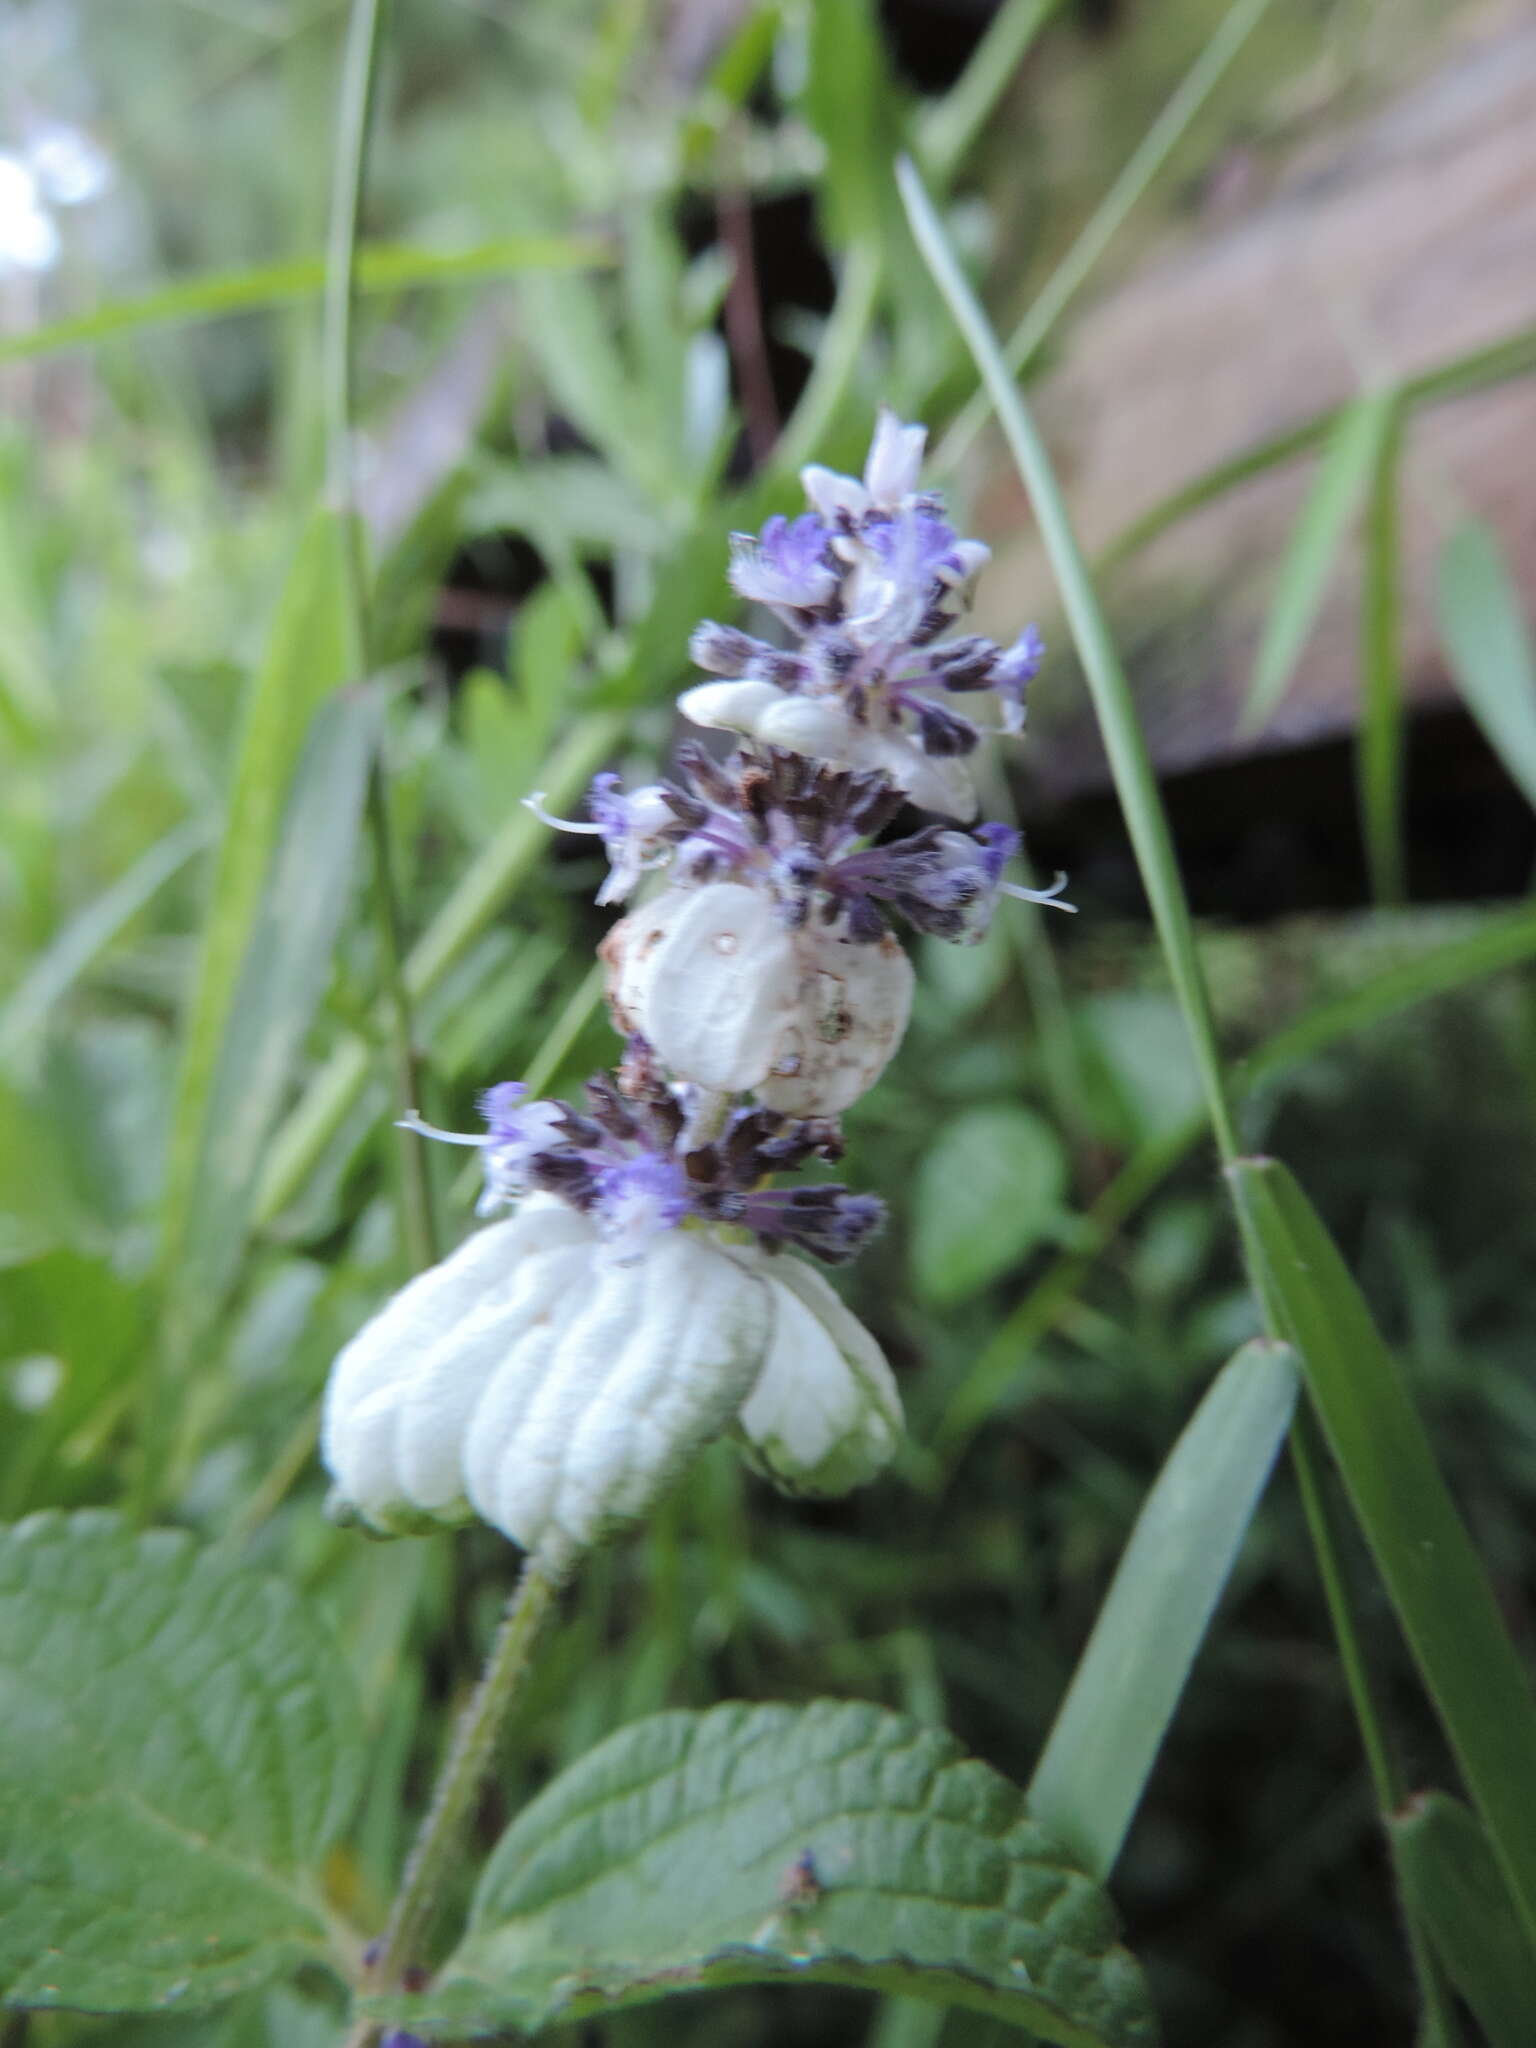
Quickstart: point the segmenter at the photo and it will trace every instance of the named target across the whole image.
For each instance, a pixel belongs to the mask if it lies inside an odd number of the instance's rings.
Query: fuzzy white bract
[[[384,1534],[461,1522],[477,1514],[527,1550],[578,1552],[643,1516],[698,1450],[734,1426],[767,1473],[792,1491],[839,1492],[873,1475],[890,1457],[902,1426],[899,1398],[880,1349],[810,1266],[696,1229],[660,1231],[626,1264],[611,1260],[594,1223],[556,1199],[535,1193],[511,1219],[485,1228],[395,1296],[337,1357],[326,1396],[321,1449],[341,1506]]]
[[[715,1091],[753,1092],[770,1107],[798,1117],[837,1115],[871,1087],[898,1048],[909,1017],[913,972],[900,943],[887,934],[874,943],[855,943],[835,927],[786,928],[767,894],[732,882],[670,890],[617,923],[603,943],[610,1004],[620,1031],[643,1038],[674,1077]]]

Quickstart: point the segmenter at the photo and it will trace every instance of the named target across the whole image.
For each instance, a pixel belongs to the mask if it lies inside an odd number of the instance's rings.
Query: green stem
[[[327,495],[343,524],[346,597],[360,672],[371,673],[372,659],[364,537],[357,510],[353,436],[352,354],[358,230],[376,80],[383,0],[353,0],[349,16],[339,101],[323,311],[322,351],[327,450]],[[423,1095],[421,1062],[409,992],[403,972],[402,926],[384,770],[377,757],[370,772],[366,821],[373,854],[373,904],[380,948],[381,977],[400,1108],[420,1107]],[[412,1264],[418,1269],[434,1264],[440,1253],[429,1170],[422,1140],[408,1135],[403,1142],[401,1189],[403,1233]]]
[[[1032,505],[1091,693],[1118,794],[1201,1077],[1214,1136],[1224,1164],[1238,1154],[1237,1134],[1192,921],[1155,775],[1126,675],[1070,521],[1050,459],[984,313],[962,273],[914,166],[902,159],[896,175],[919,248],[973,355]],[[1291,1449],[1325,1592],[1381,1813],[1388,1816],[1398,1804],[1397,1783],[1379,1707],[1370,1684],[1340,1551],[1320,1488],[1316,1425],[1309,1416],[1291,1432]],[[1419,1933],[1410,1925],[1407,1937],[1430,2011],[1439,2003],[1438,1982]],[[1278,1332],[1262,1280],[1262,1266],[1245,1242],[1245,1260],[1271,1336]]]
[[[365,1989],[397,1989],[406,1970],[419,1962],[447,1878],[461,1850],[463,1834],[493,1757],[498,1735],[530,1665],[539,1629],[574,1560],[563,1553],[530,1555],[510,1599],[478,1686],[459,1720],[428,1811],[410,1853],[384,1933],[365,1975]],[[368,2039],[368,2023],[352,2039]]]

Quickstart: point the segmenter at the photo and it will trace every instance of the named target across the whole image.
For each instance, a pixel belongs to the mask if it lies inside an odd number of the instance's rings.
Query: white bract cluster
[[[604,1261],[595,1224],[549,1195],[532,1194],[513,1218],[480,1229],[449,1258],[411,1282],[339,1355],[326,1396],[321,1450],[345,1503],[378,1531],[397,1533],[479,1516],[528,1550],[582,1550],[647,1511],[670,1480],[708,1442],[734,1428],[753,1461],[792,1492],[838,1494],[872,1476],[890,1457],[901,1427],[900,1397],[878,1346],[814,1269],[793,1255],[775,1256],[701,1232],[663,1231],[633,1263]]]
[[[903,1422],[894,1380],[879,1347],[805,1256],[840,1264],[879,1228],[884,1205],[827,1179],[785,1180],[800,1166],[841,1156],[840,1115],[874,1083],[901,1043],[914,982],[899,928],[974,943],[1004,894],[1056,900],[1003,880],[1018,834],[979,824],[967,758],[984,729],[1017,731],[1040,647],[1031,629],[1008,651],[974,637],[948,638],[988,552],[946,525],[940,499],[917,488],[925,431],[882,413],[862,481],[813,467],[803,474],[810,510],[732,541],[733,586],[776,618],[789,647],[708,622],[693,637],[694,658],[723,679],[683,693],[688,718],[741,736],[724,756],[692,741],[678,750],[677,775],[625,793],[612,773],[594,781],[585,822],[548,821],[601,838],[610,864],[597,901],[625,903],[650,870],[667,869],[661,892],[628,911],[602,943],[610,1011],[627,1049],[618,1071],[589,1081],[584,1105],[534,1100],[508,1082],[482,1096],[483,1134],[413,1130],[481,1149],[485,1215],[511,1208],[399,1293],[341,1352],[327,1390],[321,1449],[342,1511],[387,1534],[482,1518],[529,1551],[570,1556],[642,1516],[702,1445],[729,1433],[773,1481],[792,1491],[835,1495],[873,1476],[893,1455]],[[956,709],[956,698],[990,707],[990,729]]]

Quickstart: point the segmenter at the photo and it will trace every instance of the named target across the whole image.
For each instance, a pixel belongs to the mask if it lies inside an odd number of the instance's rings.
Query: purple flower
[[[740,534],[731,537],[730,581],[739,595],[783,612],[816,611],[828,603],[838,587],[839,573],[829,554],[827,529],[813,513],[805,513],[791,522],[777,515],[768,520],[758,538]]]

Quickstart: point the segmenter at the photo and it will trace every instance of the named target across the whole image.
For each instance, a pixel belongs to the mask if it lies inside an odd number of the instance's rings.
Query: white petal
[[[856,943],[835,930],[812,927],[794,936],[800,979],[795,1014],[780,1037],[774,1068],[756,1087],[761,1102],[794,1117],[838,1115],[873,1085],[900,1045],[909,1018],[914,982],[912,967],[900,943],[890,933],[871,943]]]
[[[693,723],[712,729],[721,729],[750,734],[754,732],[757,719],[773,704],[785,701],[785,693],[772,683],[737,679],[695,685],[681,693],[677,701],[679,710]]]
[[[797,998],[798,972],[793,944],[765,894],[735,883],[716,883],[692,890],[672,890],[624,923],[631,928],[622,941],[610,934],[608,959],[619,963],[614,1010],[621,1023],[639,1031],[674,1075],[709,1088],[736,1092],[754,1087],[771,1069]]]
[[[400,1467],[400,1420],[415,1384],[442,1350],[451,1357],[465,1329],[482,1312],[507,1299],[523,1259],[561,1240],[580,1219],[552,1198],[535,1195],[512,1218],[474,1233],[448,1258],[411,1281],[343,1348],[331,1370],[322,1417],[321,1455],[343,1501],[378,1527],[436,1506],[414,1501]],[[455,1519],[457,1486],[442,1505]]]
[[[497,1377],[471,1424],[466,1469],[467,1489],[480,1512],[527,1549],[552,1538],[581,1548],[645,1512],[683,1464],[728,1425],[762,1366],[769,1326],[768,1296],[761,1281],[697,1233],[671,1232],[656,1239],[644,1259],[630,1266],[597,1268],[579,1309],[551,1326],[546,1340]]]
[[[864,474],[864,480],[870,502],[879,508],[894,510],[916,490],[926,438],[926,428],[919,424],[904,425],[889,407],[881,406]]]
[[[865,758],[859,765],[881,768],[907,792],[915,806],[968,823],[978,812],[978,798],[971,771],[964,757],[928,755],[914,738],[896,732],[871,735]]]
[[[437,1344],[401,1388],[395,1427],[395,1463],[403,1489],[413,1506],[426,1513],[464,1518],[470,1512],[463,1485],[463,1453],[469,1421],[492,1376],[532,1328],[547,1320],[568,1289],[579,1286],[579,1269],[591,1256],[597,1239],[591,1223],[576,1212],[558,1205],[556,1212],[564,1228],[539,1245],[525,1242],[516,1247],[517,1264],[508,1284]]]
[[[827,1494],[842,1493],[874,1476],[891,1459],[903,1425],[901,1402],[889,1366],[874,1339],[813,1267],[794,1257],[770,1257],[749,1253],[769,1284],[775,1310],[772,1340],[763,1368],[738,1419],[755,1458],[777,1482],[794,1491]]]
[[[827,697],[811,697],[777,693],[777,702],[766,707],[757,717],[752,732],[761,743],[780,746],[812,758],[839,764],[853,765],[863,732],[838,700]]]
[[[866,487],[856,479],[842,475],[821,465],[806,465],[800,471],[800,482],[813,508],[828,524],[836,527],[844,511],[857,519],[869,508],[870,500]]]
[[[343,1499],[369,1520],[378,1519],[403,1500],[393,1456],[393,1420],[401,1383],[431,1348],[470,1314],[507,1270],[520,1219],[514,1218],[473,1234],[449,1258],[412,1280],[352,1339],[335,1360],[327,1386],[322,1417],[321,1456]]]

